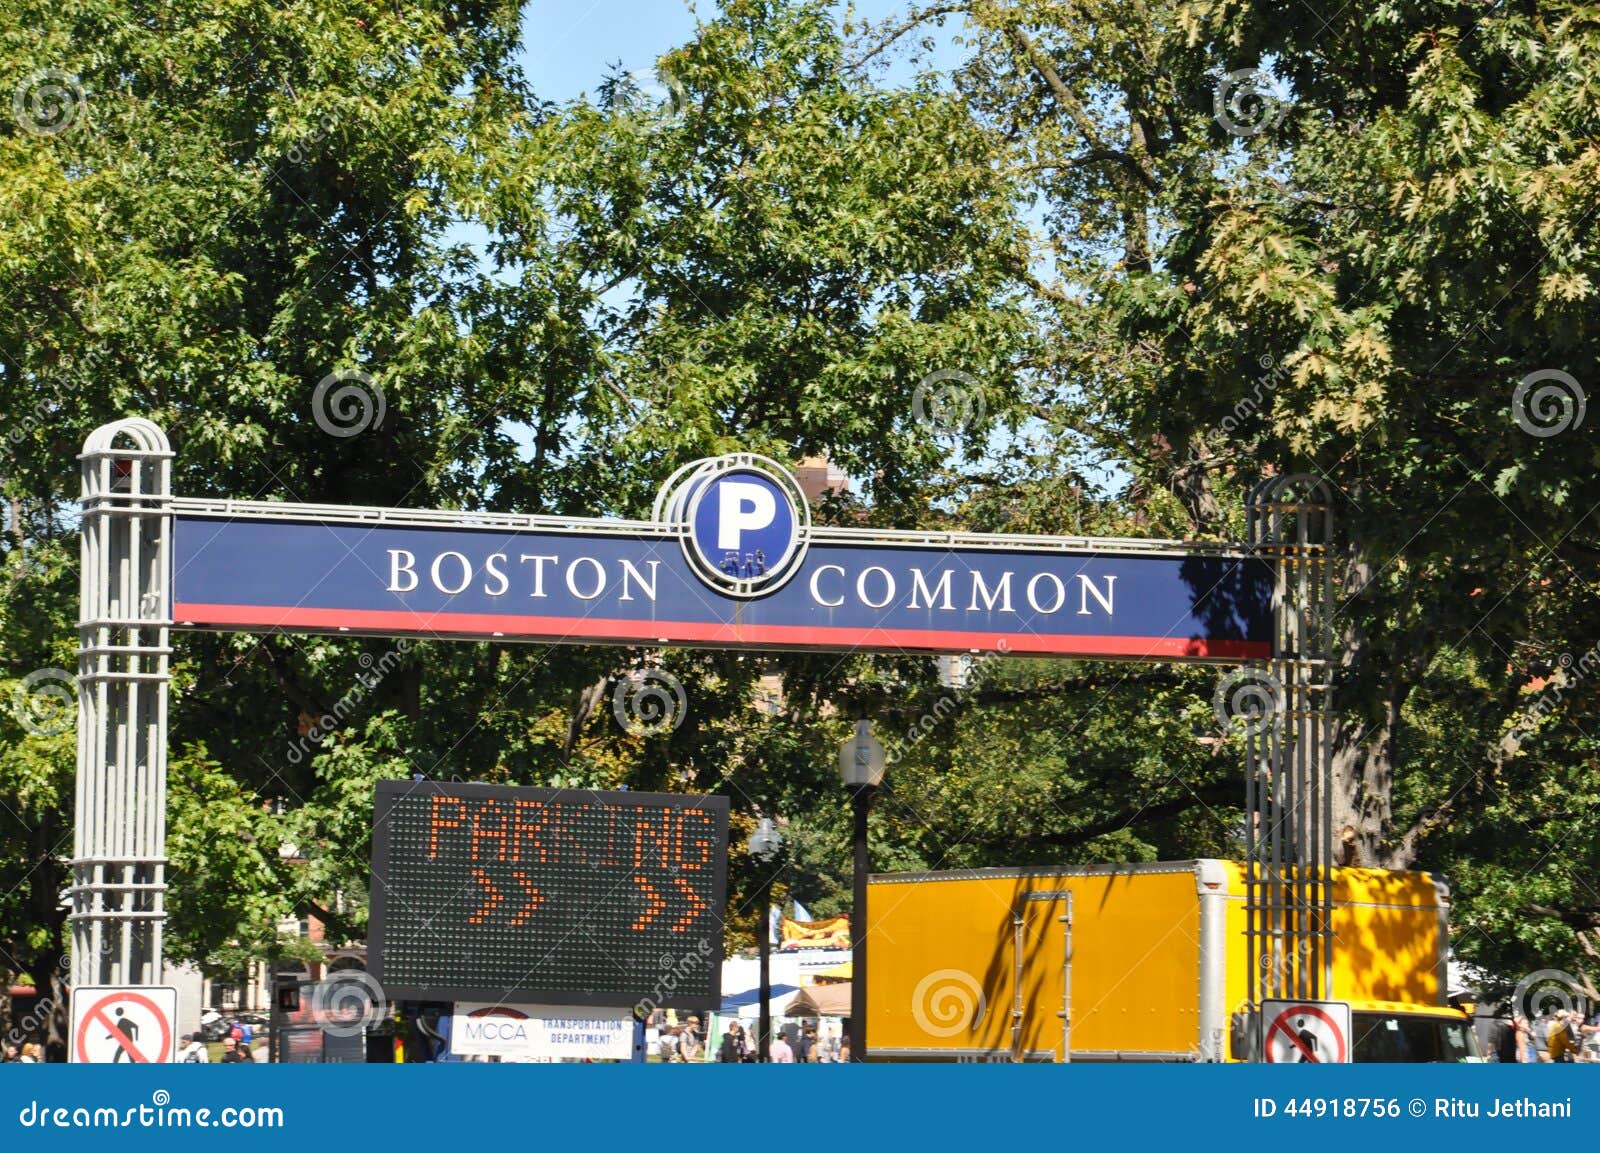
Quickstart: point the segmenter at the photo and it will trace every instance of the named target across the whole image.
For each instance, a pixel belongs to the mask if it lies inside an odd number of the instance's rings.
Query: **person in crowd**
[[[1516,1060],[1520,1063],[1532,1063],[1536,1061],[1537,1057],[1528,1020],[1518,1013],[1513,1018],[1513,1026],[1516,1050]]]
[[[732,1021],[728,1026],[723,1036],[716,1060],[722,1063],[739,1063],[749,1060],[750,1047],[741,1025],[736,1021]]]
[[[37,1042],[29,1042],[22,1045],[20,1063],[43,1063],[44,1057],[43,1046]]]
[[[1572,1020],[1572,1016],[1582,1016],[1575,1013],[1556,1012],[1550,1016],[1547,1034],[1547,1044],[1548,1060],[1554,1063],[1571,1063],[1575,1061],[1579,1047],[1577,1027]]]
[[[773,1039],[769,1047],[770,1059],[772,1063],[795,1063],[796,1059],[795,1051],[791,1046],[784,1033],[780,1031]]]
[[[808,1022],[801,1031],[794,1046],[796,1060],[800,1063],[814,1063],[817,1059],[817,1035],[815,1023]]]
[[[699,1026],[699,1017],[690,1015],[679,1034],[679,1060],[686,1062],[699,1062],[704,1060],[704,1041]]]
[[[19,1046],[11,1042],[7,1042],[0,1054],[0,1062],[7,1063],[14,1063],[20,1061],[21,1052]]]
[[[838,1057],[839,1063],[850,1063],[852,1060],[850,1039],[847,1034],[841,1038]]]
[[[1530,1030],[1535,1052],[1535,1058],[1538,1063],[1548,1063],[1552,1060],[1549,1048],[1549,1035],[1553,1014],[1548,1011],[1530,1020]]]
[[[210,1059],[208,1050],[193,1032],[183,1034],[181,1039],[182,1045],[179,1054],[179,1063],[209,1063]]]
[[[1588,1023],[1579,1026],[1582,1037],[1582,1053],[1579,1059],[1588,1062],[1600,1062],[1600,1012],[1596,1014]]]
[[[1582,1010],[1572,1009],[1563,1014],[1568,1034],[1567,1048],[1570,1062],[1583,1062],[1588,1060],[1587,1045],[1591,1028]]]
[[[223,1039],[223,1052],[220,1063],[242,1063],[251,1061],[249,1053],[241,1047],[237,1039],[231,1035]]]
[[[682,1060],[680,1027],[675,1025],[667,1025],[660,1030],[658,1044],[658,1052],[662,1061],[669,1062],[677,1062]]]

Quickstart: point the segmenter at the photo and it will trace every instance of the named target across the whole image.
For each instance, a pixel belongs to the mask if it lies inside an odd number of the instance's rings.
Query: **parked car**
[[[200,1039],[204,1042],[213,1043],[221,1041],[230,1034],[235,1025],[248,1024],[255,1035],[260,1036],[265,1034],[269,1024],[268,1018],[258,1013],[236,1013],[232,1014],[218,1014],[210,1020],[203,1020],[200,1030]]]

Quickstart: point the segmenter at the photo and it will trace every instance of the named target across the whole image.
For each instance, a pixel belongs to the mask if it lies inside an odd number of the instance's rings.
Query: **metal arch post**
[[[147,419],[130,418],[100,427],[89,436],[80,455],[82,524],[78,674],[79,711],[73,883],[70,889],[73,982],[77,985],[140,985],[161,983],[165,885],[166,730],[170,674],[170,595],[171,449],[164,432]]]
[[[1273,565],[1275,575],[1273,656],[1264,669],[1280,706],[1248,736],[1246,776],[1247,996],[1253,1005],[1265,996],[1317,999],[1332,997],[1332,812],[1330,748],[1332,629],[1331,563],[1332,511],[1328,485],[1316,477],[1302,474],[1269,479],[1252,488],[1247,500],[1251,547]]]

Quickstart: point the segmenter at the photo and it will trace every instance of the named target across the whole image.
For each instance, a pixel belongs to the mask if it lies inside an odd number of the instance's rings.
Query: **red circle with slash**
[[[156,1060],[160,1062],[171,1050],[172,1031],[170,1023],[161,1009],[152,999],[136,992],[120,991],[105,996],[93,1004],[84,1016],[75,1039],[77,1057],[80,1062],[87,1063],[91,1062],[86,1043],[90,1027],[97,1024],[105,1030],[133,1063],[150,1063],[152,1059],[144,1054],[132,1039],[114,1024],[106,1012],[110,1006],[121,1004],[135,1005],[147,1010],[161,1027],[161,1042]]]

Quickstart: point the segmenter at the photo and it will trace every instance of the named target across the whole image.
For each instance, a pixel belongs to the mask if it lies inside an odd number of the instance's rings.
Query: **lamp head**
[[[781,849],[784,841],[782,835],[776,828],[771,818],[761,817],[757,827],[750,835],[747,841],[747,848],[751,856],[763,861],[771,861]]]
[[[873,734],[869,720],[857,720],[854,735],[842,745],[840,752],[841,775],[846,787],[853,789],[868,787],[875,788],[881,784],[886,766],[886,750]]]

